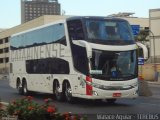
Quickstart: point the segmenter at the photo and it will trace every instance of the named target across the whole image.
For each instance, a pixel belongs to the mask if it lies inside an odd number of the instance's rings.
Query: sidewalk
[[[0,74],[0,80],[6,80],[10,77],[9,76],[8,74]]]
[[[7,105],[9,105],[9,103],[5,102],[0,102],[1,109],[4,110],[5,110]]]
[[[0,103],[4,105],[8,105],[10,103],[4,102],[0,102]]]
[[[147,81],[149,85],[160,85],[160,81]]]

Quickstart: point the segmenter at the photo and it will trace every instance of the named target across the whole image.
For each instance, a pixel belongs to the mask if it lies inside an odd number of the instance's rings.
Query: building
[[[4,73],[8,73],[9,69],[9,37],[14,34],[17,33],[33,28],[49,23],[68,17],[68,16],[51,15],[45,15],[43,16],[42,16],[38,18],[25,23],[14,27],[10,29],[8,29],[4,31],[0,32],[0,74]]]
[[[134,14],[136,13],[126,12],[118,12],[120,13],[108,15],[108,17],[130,17]]]
[[[131,25],[131,26],[135,25],[139,25],[140,29],[149,28],[149,18],[145,18],[131,17],[123,17],[123,19],[127,20]]]
[[[6,29],[1,29],[0,27],[0,32],[4,31]]]
[[[61,10],[60,9],[60,3],[59,5],[58,0],[21,0],[21,23],[25,23],[26,22],[34,19],[43,15],[60,15],[61,11],[60,13]]]
[[[149,28],[149,18],[145,18],[133,17],[133,14],[135,13],[126,12],[122,12],[124,13],[120,13],[108,15],[108,17],[116,17],[121,18],[127,20],[130,24],[132,26],[136,25],[139,26],[139,29]]]
[[[150,36],[151,47],[150,51],[151,57],[151,62],[154,63],[160,63],[160,46],[159,48],[160,42],[160,9],[150,9],[149,12],[149,20]]]
[[[141,66],[141,76],[143,76],[144,80],[155,81],[156,81],[160,82],[160,46],[159,48],[160,42],[160,29],[159,31],[160,27],[160,9],[150,9],[149,12],[149,30],[148,28],[149,33],[150,51],[149,50],[150,54],[149,59],[148,58],[147,63]]]

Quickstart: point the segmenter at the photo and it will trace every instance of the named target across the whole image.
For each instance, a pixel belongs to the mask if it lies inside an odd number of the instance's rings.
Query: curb
[[[158,82],[152,82],[148,81],[147,80],[148,84],[155,85],[160,85],[160,84],[159,80]]]
[[[160,82],[147,82],[149,86],[153,86],[160,87]]]
[[[6,106],[10,104],[6,102],[0,102],[2,104]]]
[[[9,76],[10,75],[4,75],[0,74],[0,80],[8,80]]]
[[[142,81],[144,80],[140,81],[139,82],[139,96],[143,96],[148,97],[153,95],[151,90],[150,89],[150,88],[147,81]]]

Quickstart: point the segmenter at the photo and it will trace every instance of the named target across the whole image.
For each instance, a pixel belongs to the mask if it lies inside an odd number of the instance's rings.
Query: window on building
[[[0,44],[3,44],[3,39],[1,39],[0,42]]]
[[[3,58],[0,58],[0,63],[3,63]]]
[[[3,52],[3,49],[0,49],[0,54],[4,53]]]
[[[5,40],[5,43],[9,43],[7,42],[9,41],[7,37]]]
[[[6,57],[5,59],[5,63],[8,63],[9,61],[9,57]]]
[[[8,53],[9,52],[9,48],[7,47],[8,48],[4,48],[4,53]]]
[[[13,73],[13,66],[11,62],[10,64],[10,68],[9,66],[10,70],[10,73]]]

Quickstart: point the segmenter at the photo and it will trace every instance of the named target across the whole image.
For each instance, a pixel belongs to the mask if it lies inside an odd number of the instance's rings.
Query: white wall
[[[154,58],[154,56],[159,59],[158,62],[160,62],[160,9],[153,9],[149,10],[149,17],[150,15],[149,22],[150,30],[152,31],[153,35],[150,33],[151,43],[151,50],[150,48],[151,52],[150,50],[151,56],[153,56]],[[154,35],[154,40],[152,36]]]

